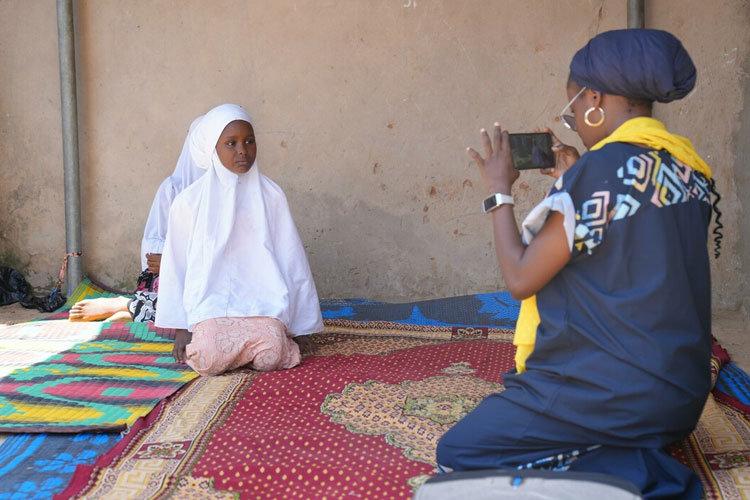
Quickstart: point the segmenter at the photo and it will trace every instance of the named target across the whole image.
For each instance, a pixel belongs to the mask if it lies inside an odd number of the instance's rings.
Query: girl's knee
[[[215,376],[224,372],[226,368],[226,365],[216,360],[214,356],[209,355],[189,344],[186,348],[187,359],[186,363],[197,373],[202,376]]]
[[[254,369],[258,371],[270,371],[278,369],[282,359],[281,353],[277,350],[270,349],[259,352],[254,358],[252,364]]]

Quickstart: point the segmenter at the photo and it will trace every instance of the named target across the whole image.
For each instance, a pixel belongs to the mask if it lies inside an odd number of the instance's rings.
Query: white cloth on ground
[[[198,166],[209,171],[176,197],[170,210],[168,231],[161,264],[159,300],[155,324],[159,327],[192,330],[198,322],[219,317],[246,317],[265,316],[280,319],[291,335],[304,335],[323,331],[323,325],[317,292],[304,249],[291,215],[286,198],[280,187],[259,172],[257,158],[248,173],[237,175],[223,166],[216,153],[216,143],[226,125],[239,119],[251,123],[249,115],[239,106],[226,104],[215,108],[206,114],[191,136],[191,153]]]

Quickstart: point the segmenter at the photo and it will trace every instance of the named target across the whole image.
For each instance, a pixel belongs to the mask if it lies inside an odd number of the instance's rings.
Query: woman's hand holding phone
[[[548,127],[544,131],[550,134],[552,138],[552,150],[555,156],[556,165],[552,168],[547,168],[539,170],[541,173],[557,179],[575,163],[580,157],[578,151],[573,147],[562,143]]]
[[[490,193],[510,194],[512,184],[519,178],[519,172],[513,166],[509,137],[507,131],[503,132],[499,124],[495,123],[491,140],[487,131],[483,128],[480,133],[484,149],[484,157],[472,148],[467,148],[468,154],[476,163],[483,178],[484,182]]]

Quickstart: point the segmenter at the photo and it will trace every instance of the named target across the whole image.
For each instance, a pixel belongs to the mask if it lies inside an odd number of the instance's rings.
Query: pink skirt
[[[197,324],[194,330],[190,344],[186,345],[187,364],[201,375],[215,375],[244,366],[260,371],[278,370],[291,368],[299,364],[301,357],[298,345],[287,334],[285,325],[277,319],[268,317],[249,317],[247,318],[216,318],[203,321]]]

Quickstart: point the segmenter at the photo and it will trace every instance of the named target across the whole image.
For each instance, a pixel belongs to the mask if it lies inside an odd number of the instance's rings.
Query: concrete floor
[[[746,371],[750,371],[750,345],[747,335],[750,330],[750,318],[737,311],[723,310],[714,311],[712,322],[714,334],[718,341],[729,353],[733,361]],[[25,309],[17,304],[0,307],[0,327],[30,320],[45,316],[34,309]]]

